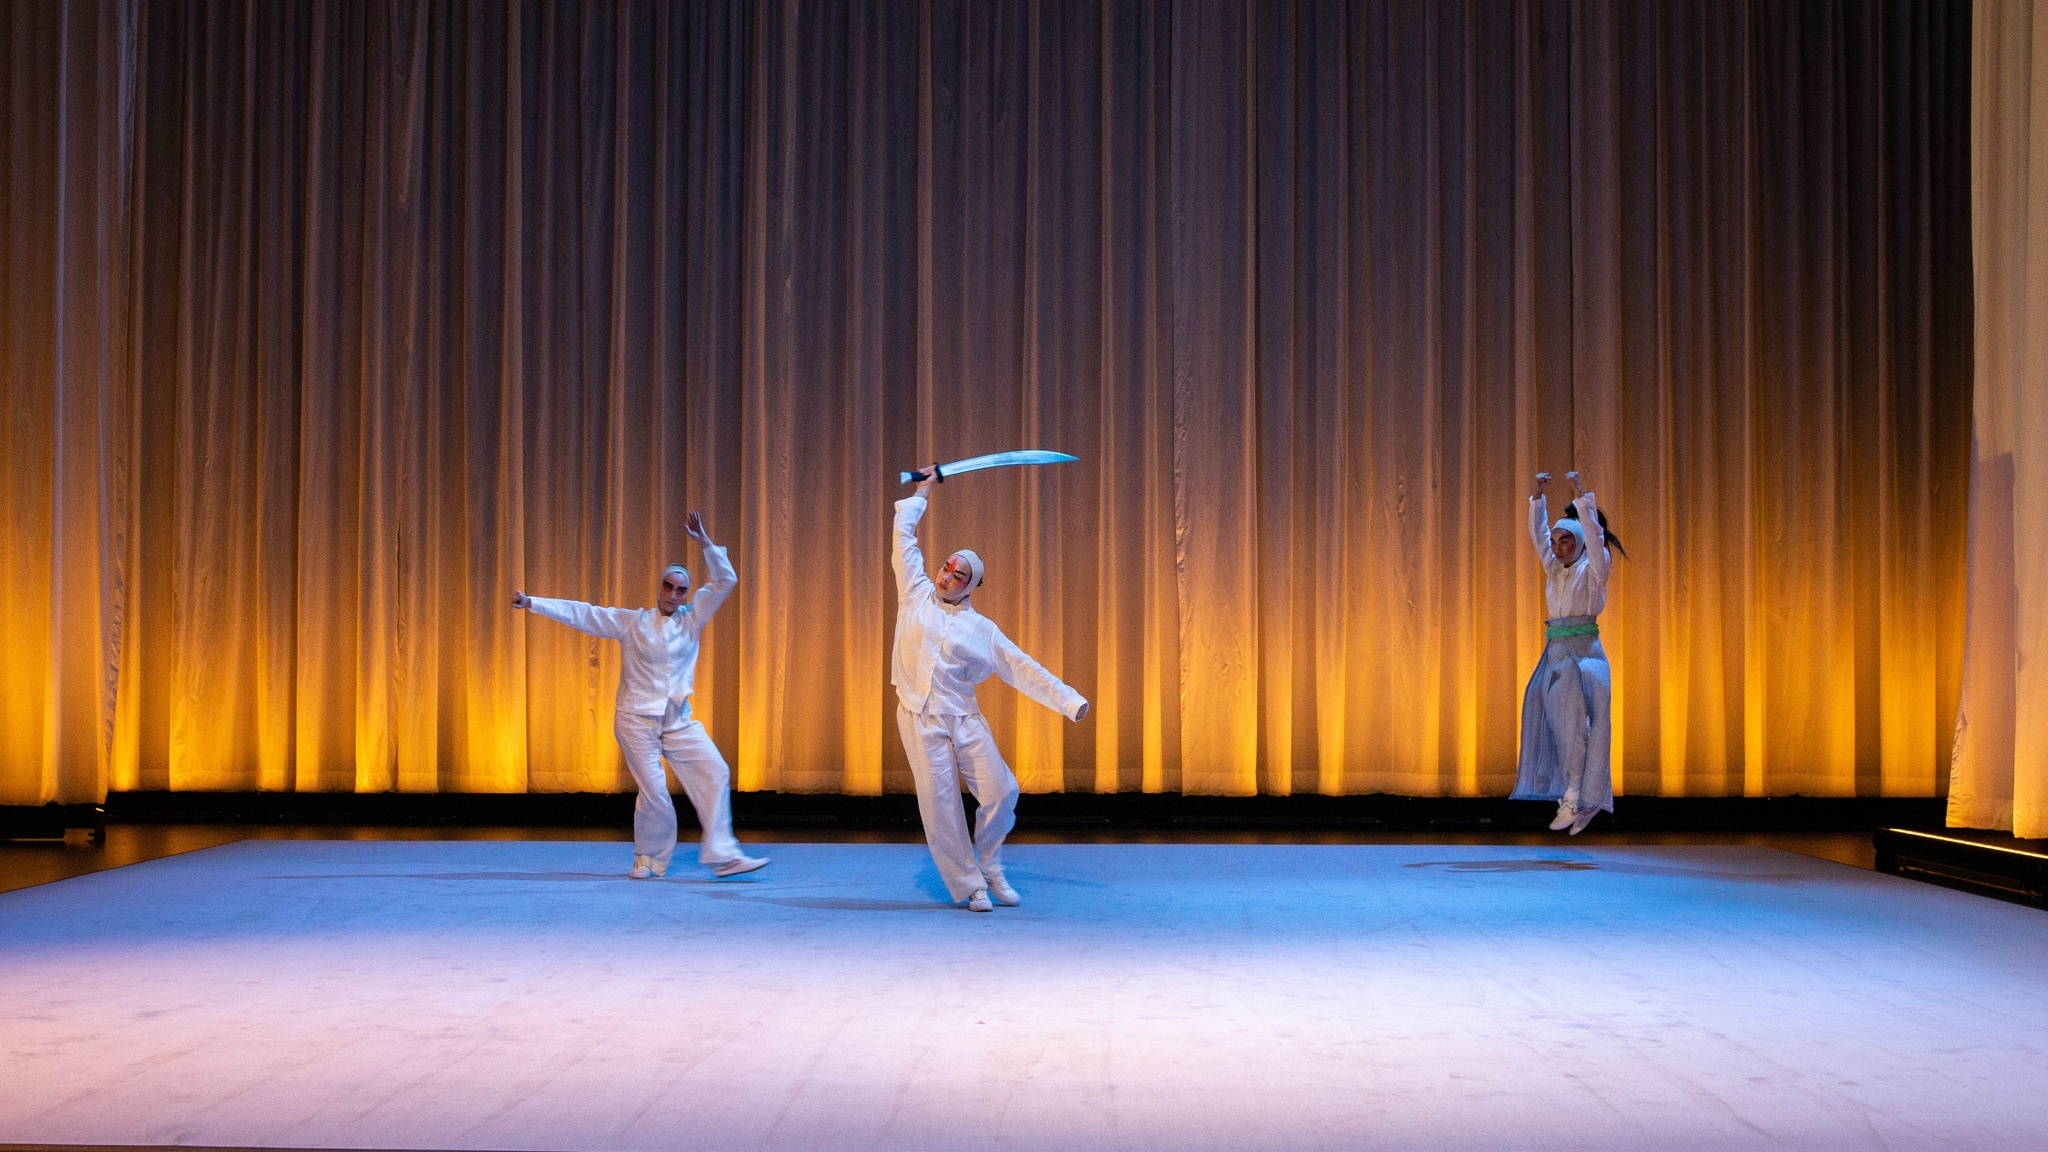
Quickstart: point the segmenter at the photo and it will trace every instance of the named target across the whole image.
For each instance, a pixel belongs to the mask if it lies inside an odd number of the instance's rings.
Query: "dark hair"
[[[1626,551],[1618,537],[1609,526],[1607,517],[1604,510],[1596,510],[1599,524],[1603,532],[1607,544],[1624,558],[1628,557]],[[1568,504],[1561,515],[1565,518],[1576,520],[1580,518],[1578,508],[1573,504]]]

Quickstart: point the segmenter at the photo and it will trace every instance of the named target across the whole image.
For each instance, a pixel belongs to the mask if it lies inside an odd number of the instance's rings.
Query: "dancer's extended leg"
[[[1018,897],[1007,881],[1000,858],[1005,839],[1014,826],[1019,787],[1016,777],[1004,760],[984,717],[978,715],[956,718],[954,751],[961,775],[977,803],[974,834],[974,847],[979,867],[991,893],[1002,903],[1015,904]]]
[[[910,763],[928,848],[952,900],[961,901],[988,887],[975,859],[968,833],[960,793],[959,767],[956,761],[952,722],[963,718],[914,715],[899,705],[897,716],[900,735]]]
[[[730,768],[701,722],[689,717],[662,734],[662,750],[695,810],[702,831],[699,861],[714,866],[739,859],[744,854],[731,829]]]

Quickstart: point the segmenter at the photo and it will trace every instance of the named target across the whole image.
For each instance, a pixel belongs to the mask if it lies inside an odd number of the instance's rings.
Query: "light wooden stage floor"
[[[1609,844],[1017,844],[1009,865],[1026,905],[981,916],[947,907],[920,845],[772,843],[769,870],[722,883],[683,862],[667,882],[625,880],[626,846],[595,841],[247,840],[0,894],[0,1144],[429,1149],[884,1148],[1914,1149],[2048,1147],[2048,914],[1767,847]]]

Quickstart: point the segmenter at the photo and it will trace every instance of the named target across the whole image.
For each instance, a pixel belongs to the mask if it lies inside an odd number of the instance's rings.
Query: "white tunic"
[[[1593,493],[1585,492],[1574,501],[1587,543],[1578,560],[1568,566],[1559,561],[1552,548],[1552,528],[1545,496],[1531,496],[1529,504],[1529,529],[1546,576],[1545,593],[1549,618],[1596,616],[1604,609],[1605,591],[1611,560],[1599,522]]]
[[[994,674],[1029,698],[1073,720],[1086,702],[1080,694],[1056,678],[1007,638],[994,623],[977,613],[969,603],[949,604],[939,598],[925,568],[915,532],[928,503],[922,496],[913,496],[896,502],[893,560],[899,588],[899,602],[891,673],[901,706],[911,714],[971,716],[980,712],[974,686]]]
[[[738,583],[724,547],[707,544],[703,549],[708,578],[685,605],[667,617],[654,608],[632,609],[596,606],[584,602],[529,596],[529,609],[535,613],[588,634],[621,642],[622,658],[616,705],[618,712],[661,717],[673,701],[687,716],[703,627]]]

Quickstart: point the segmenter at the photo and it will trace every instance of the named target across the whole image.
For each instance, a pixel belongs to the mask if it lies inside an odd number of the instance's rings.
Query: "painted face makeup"
[[[1577,535],[1568,529],[1560,528],[1552,530],[1553,553],[1561,563],[1570,564],[1576,562],[1583,549]]]
[[[671,615],[687,602],[690,586],[690,578],[687,570],[678,565],[672,565],[662,573],[658,603],[662,615]]]
[[[952,555],[941,569],[939,581],[935,582],[940,598],[950,603],[957,603],[969,597],[982,580],[983,568],[979,556],[971,550],[960,550]]]

